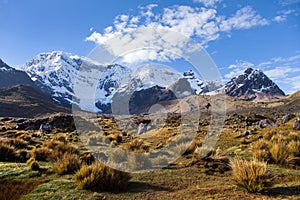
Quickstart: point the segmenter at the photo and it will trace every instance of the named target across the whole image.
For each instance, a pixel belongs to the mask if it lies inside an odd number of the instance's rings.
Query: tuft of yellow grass
[[[75,176],[75,180],[77,183],[79,188],[84,189],[99,191],[117,191],[125,189],[127,186],[128,182],[131,178],[132,177],[128,173],[116,170],[107,166],[102,163],[98,162],[96,162],[91,165],[83,165],[80,169],[80,170],[76,172]]]
[[[272,185],[273,179],[273,177],[270,171],[268,170],[267,163],[254,160],[249,161],[238,158],[235,158],[230,160],[230,165],[233,171],[232,172],[232,178],[235,182],[237,186],[242,188],[249,192],[254,193],[260,192],[261,191],[266,187]]]

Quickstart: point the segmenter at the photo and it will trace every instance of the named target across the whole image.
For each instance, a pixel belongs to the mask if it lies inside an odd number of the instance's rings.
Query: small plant
[[[6,144],[2,141],[0,141],[0,161],[15,161],[16,159],[16,152],[14,148],[15,147],[9,146],[11,145]]]
[[[242,188],[249,192],[254,193],[260,192],[261,191],[266,187],[271,185],[273,180],[273,177],[267,167],[267,163],[254,160],[249,161],[237,158],[235,158],[230,161],[230,165],[233,171],[232,172],[232,179],[236,182],[237,186]]]
[[[134,171],[134,170],[138,170],[149,169],[152,167],[152,164],[150,160],[146,154],[140,153],[133,153],[129,155],[128,160],[128,165],[130,169]]]
[[[71,174],[75,173],[80,167],[81,163],[80,159],[78,155],[74,154],[65,153],[62,157],[57,159],[56,161],[53,165],[53,169],[58,175]]]
[[[77,183],[79,188],[84,189],[99,191],[117,191],[125,189],[131,177],[128,173],[116,170],[107,166],[102,163],[98,162],[96,162],[91,165],[84,165],[79,169],[81,170],[77,171],[75,175],[75,179]]]

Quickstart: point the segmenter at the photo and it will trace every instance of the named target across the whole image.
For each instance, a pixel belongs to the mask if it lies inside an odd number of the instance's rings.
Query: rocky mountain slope
[[[261,71],[262,70],[249,68],[244,71],[244,73],[238,76],[231,79],[225,86],[225,93],[230,96],[235,97],[236,97],[247,100],[258,100],[267,98],[270,99],[276,97],[281,97],[285,95],[283,91],[270,79]]]
[[[5,87],[13,86],[19,84],[23,84],[34,85],[33,82],[30,78],[25,72],[17,70],[9,66],[4,62],[0,59],[0,88]]]

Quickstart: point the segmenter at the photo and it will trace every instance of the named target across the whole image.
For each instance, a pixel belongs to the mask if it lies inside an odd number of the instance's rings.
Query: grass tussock
[[[74,154],[65,153],[62,157],[57,159],[55,163],[54,161],[53,168],[54,172],[59,175],[69,174],[73,174],[74,173],[78,170],[79,170],[81,163],[80,159],[78,155]]]
[[[267,133],[267,137],[265,139],[261,139],[251,144],[251,146],[253,150],[253,156],[257,159],[261,161],[265,161],[269,163],[281,165],[285,165],[294,157],[299,155],[300,151],[300,141],[298,135],[297,135],[293,133],[289,134],[285,133],[278,133],[274,131],[271,131]]]
[[[5,143],[2,141],[0,141],[0,161],[9,161],[7,162],[11,161],[15,161],[17,157],[16,151],[14,147],[10,145]]]
[[[96,162],[91,165],[84,165],[79,169],[81,170],[77,171],[75,175],[75,179],[77,183],[79,188],[97,191],[117,191],[125,189],[131,177],[128,173],[116,170],[107,166],[102,163],[98,162]]]
[[[230,161],[230,165],[233,171],[232,172],[232,178],[235,182],[237,186],[242,188],[249,192],[254,193],[260,192],[266,187],[272,185],[273,179],[273,177],[270,171],[268,170],[266,162],[262,162],[255,160],[253,160],[249,161],[237,158],[235,158]]]

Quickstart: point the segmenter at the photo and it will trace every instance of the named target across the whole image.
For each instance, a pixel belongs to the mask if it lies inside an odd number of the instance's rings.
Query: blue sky
[[[225,81],[241,72],[248,67],[260,68],[276,82],[287,94],[300,89],[300,0],[234,0],[230,1],[220,0],[189,0],[175,1],[158,0],[154,1],[146,0],[115,0],[105,1],[53,0],[49,1],[33,0],[0,0],[0,58],[12,66],[21,65],[33,58],[37,53],[59,50],[85,56],[98,44],[105,44],[110,38],[127,33],[125,32],[143,27],[157,28],[158,27],[177,32],[201,44],[212,58],[219,69]]]

